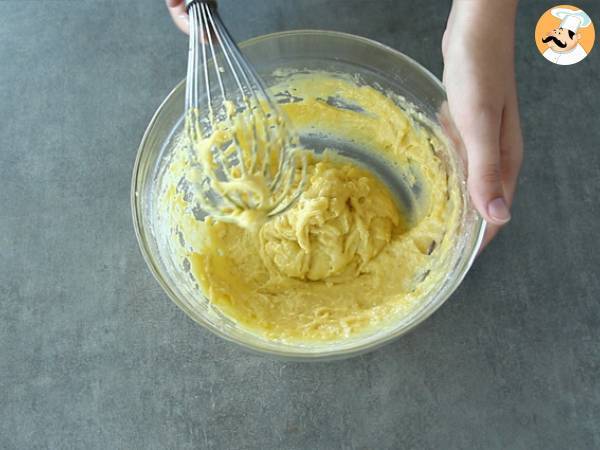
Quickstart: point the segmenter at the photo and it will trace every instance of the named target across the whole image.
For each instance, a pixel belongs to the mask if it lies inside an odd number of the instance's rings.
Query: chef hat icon
[[[564,29],[569,30],[575,33],[577,32],[579,28],[584,28],[588,27],[591,23],[591,19],[584,11],[580,10],[573,10],[565,8],[555,8],[551,10],[551,14],[557,18],[561,19],[560,27]]]

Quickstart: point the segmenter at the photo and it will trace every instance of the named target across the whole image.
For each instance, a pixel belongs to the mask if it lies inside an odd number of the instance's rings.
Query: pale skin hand
[[[489,225],[484,241],[486,246],[502,226],[510,220],[510,210],[522,161],[523,148],[514,71],[514,26],[517,0],[494,1],[480,0],[455,0],[452,9],[442,43],[444,59],[444,82],[447,92],[449,110],[466,150],[468,173],[468,187],[474,205]]]
[[[475,207],[488,223],[484,246],[492,239],[502,226],[510,220],[510,208],[515,192],[519,170],[521,166],[523,149],[514,72],[514,25],[517,0],[490,1],[486,0],[454,0],[442,44],[444,59],[444,82],[447,92],[449,110],[466,150],[468,170],[468,188]],[[165,0],[176,27],[189,34],[189,21],[183,0]]]
[[[185,4],[185,0],[166,0],[166,4],[170,14],[173,20],[179,29],[185,33],[189,35],[189,17],[186,11]]]

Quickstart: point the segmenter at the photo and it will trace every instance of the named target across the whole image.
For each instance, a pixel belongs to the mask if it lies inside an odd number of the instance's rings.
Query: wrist
[[[451,31],[456,28],[460,28],[466,32],[474,32],[478,34],[510,31],[514,32],[514,25],[518,0],[454,0],[447,27]]]
[[[473,19],[476,22],[483,20],[494,20],[494,22],[505,19],[512,20],[516,17],[516,9],[518,5],[518,0],[454,0],[452,4],[452,11],[459,15]]]
[[[510,50],[511,55],[514,45],[516,9],[519,0],[495,0],[491,1],[485,0],[454,0],[442,42],[442,51],[445,59],[449,51],[461,53],[471,53],[491,47]],[[498,43],[504,44],[499,46]]]

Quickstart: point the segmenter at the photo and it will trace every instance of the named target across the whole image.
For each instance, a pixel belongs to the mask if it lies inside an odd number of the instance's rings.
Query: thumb
[[[498,225],[502,225],[510,220],[510,212],[503,189],[501,172],[500,144],[501,112],[489,111],[479,111],[473,110],[469,116],[469,120],[456,123],[466,148],[468,159],[468,187],[474,205],[487,222]]]

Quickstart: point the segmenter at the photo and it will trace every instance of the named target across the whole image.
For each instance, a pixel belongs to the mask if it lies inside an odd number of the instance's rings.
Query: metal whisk
[[[270,217],[287,210],[302,192],[306,178],[306,159],[298,152],[297,140],[275,102],[270,98],[256,72],[246,60],[230,35],[219,16],[216,0],[185,0],[190,20],[189,52],[185,106],[186,110],[186,130],[195,160],[203,175],[199,181],[202,194],[201,207],[214,215],[225,217],[232,212],[259,209]],[[199,159],[194,145],[201,140],[214,136],[225,129],[225,139],[211,141],[209,154]]]

